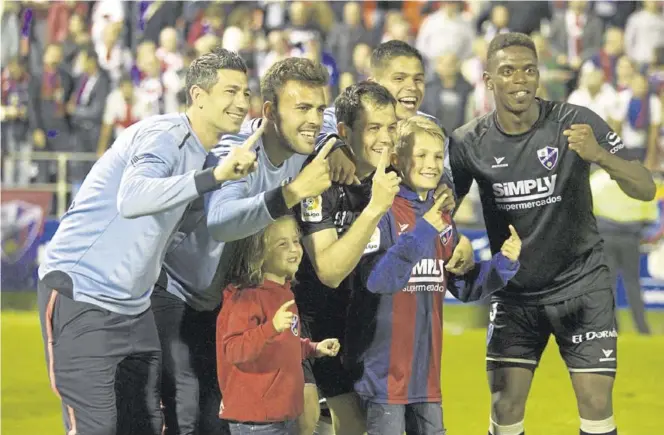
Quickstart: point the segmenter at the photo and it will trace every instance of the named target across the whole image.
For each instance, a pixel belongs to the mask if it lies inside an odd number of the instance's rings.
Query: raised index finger
[[[315,160],[322,160],[326,159],[335,144],[337,139],[335,138],[331,138],[331,139],[327,141],[321,149],[317,156],[316,155]]]
[[[267,120],[261,118],[261,122],[259,128],[245,141],[241,147],[243,149],[249,151],[253,150],[254,145],[262,135],[267,125]]]
[[[378,164],[376,168],[376,174],[384,174],[386,169],[387,168],[389,164],[390,154],[387,148],[388,147],[383,147],[382,150],[381,156]]]

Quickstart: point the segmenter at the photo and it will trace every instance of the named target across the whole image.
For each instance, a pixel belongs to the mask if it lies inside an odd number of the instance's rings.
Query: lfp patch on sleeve
[[[322,222],[322,199],[321,195],[304,199],[301,203],[301,217],[302,221],[307,222]]]
[[[377,227],[374,231],[371,237],[369,242],[366,246],[364,251],[363,254],[367,254],[372,253],[378,251],[378,250],[380,246],[380,229]]]

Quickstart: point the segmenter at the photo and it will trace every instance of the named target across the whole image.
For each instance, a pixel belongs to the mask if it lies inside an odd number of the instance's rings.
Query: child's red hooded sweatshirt
[[[217,373],[223,399],[219,418],[243,422],[276,422],[297,418],[303,411],[304,405],[303,400],[304,379],[301,360],[315,354],[316,344],[300,337],[300,320],[296,305],[288,308],[296,314],[290,328],[280,333],[275,330],[272,320],[277,311],[286,302],[295,298],[288,281],[283,285],[266,280],[260,287],[239,290],[231,285],[224,290],[224,300],[217,322]]]

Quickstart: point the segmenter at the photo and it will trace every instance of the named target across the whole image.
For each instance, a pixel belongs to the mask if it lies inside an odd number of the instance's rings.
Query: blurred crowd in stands
[[[488,42],[498,33],[514,31],[530,34],[538,46],[541,77],[540,96],[554,100],[565,100],[591,108],[615,128],[634,157],[642,160],[651,170],[664,171],[664,130],[662,120],[664,97],[664,20],[663,1],[541,1],[519,2],[374,1],[352,2],[312,1],[139,1],[106,0],[92,1],[6,1],[2,1],[1,45],[3,186],[23,186],[32,182],[52,182],[57,174],[54,162],[30,160],[31,151],[103,153],[121,131],[146,116],[181,110],[184,103],[184,74],[190,60],[218,45],[239,52],[248,63],[254,93],[249,117],[261,116],[259,78],[274,61],[291,56],[304,56],[320,61],[330,71],[329,102],[348,84],[367,78],[370,52],[376,44],[392,39],[407,41],[420,50],[428,63],[426,96],[421,109],[439,118],[448,132],[492,110],[492,98],[482,83]],[[81,181],[93,163],[69,162],[68,177],[71,182]]]

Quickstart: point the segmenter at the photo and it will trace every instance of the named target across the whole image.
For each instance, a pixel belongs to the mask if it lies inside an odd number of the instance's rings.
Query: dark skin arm
[[[574,151],[585,161],[599,165],[616,181],[623,192],[632,198],[644,201],[650,201],[654,199],[656,191],[656,187],[650,171],[637,161],[628,161],[614,155],[599,145],[591,127],[586,124],[576,124],[564,131],[564,135],[568,137],[569,148]]]

